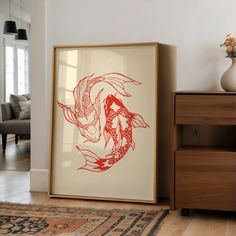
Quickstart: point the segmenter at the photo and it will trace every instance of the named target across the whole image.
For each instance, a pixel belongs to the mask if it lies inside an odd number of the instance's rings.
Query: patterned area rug
[[[128,235],[130,236],[143,235],[145,228],[151,228],[144,234],[150,236],[155,235],[160,226],[160,224],[168,214],[169,210],[155,210],[151,211],[141,210],[119,210],[117,209],[107,210],[88,208],[67,207],[49,206],[45,205],[25,204],[0,203],[0,235],[57,235],[100,236],[112,235],[117,236],[119,235],[124,236]]]

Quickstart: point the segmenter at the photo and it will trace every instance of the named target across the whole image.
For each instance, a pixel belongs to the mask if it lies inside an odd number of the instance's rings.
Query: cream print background
[[[54,111],[53,126],[52,189],[52,193],[57,194],[87,197],[112,198],[153,201],[155,194],[155,169],[156,161],[155,152],[156,136],[155,132],[156,128],[156,116],[155,112],[156,100],[156,72],[157,68],[156,57],[156,46],[103,46],[105,47],[63,48],[56,49],[56,76],[54,82]],[[85,164],[84,156],[76,150],[76,146],[93,151],[99,156],[102,157],[111,152],[111,145],[104,149],[104,141],[103,136],[98,143],[84,143],[84,139],[80,134],[78,128],[65,120],[62,110],[56,103],[57,100],[73,108],[74,102],[72,91],[77,84],[79,80],[94,73],[97,76],[111,72],[118,72],[128,76],[137,81],[143,83],[140,85],[136,85],[129,83],[125,84],[127,92],[132,96],[127,98],[120,95],[111,87],[104,83],[100,83],[93,88],[92,97],[93,102],[101,87],[105,88],[100,99],[102,108],[101,118],[104,118],[103,105],[103,101],[109,93],[118,96],[123,102],[130,112],[134,112],[141,115],[150,128],[133,128],[133,138],[136,144],[134,151],[130,148],[125,157],[105,172],[96,173],[77,169]],[[101,119],[101,127],[103,130],[104,124],[104,119]]]

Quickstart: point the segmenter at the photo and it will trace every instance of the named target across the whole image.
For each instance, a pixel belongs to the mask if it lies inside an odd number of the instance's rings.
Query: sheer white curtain
[[[13,41],[11,42],[6,41],[5,44],[5,101],[8,102],[10,94],[14,94],[18,95],[22,94],[29,93],[29,89],[28,56],[28,45],[26,44],[18,43]]]

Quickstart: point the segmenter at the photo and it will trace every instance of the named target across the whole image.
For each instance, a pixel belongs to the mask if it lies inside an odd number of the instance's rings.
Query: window
[[[28,46],[23,44],[19,44],[14,42],[6,42],[5,45],[5,101],[9,103],[9,100],[10,94],[14,94],[18,95],[22,94],[29,93],[29,88],[28,67]]]

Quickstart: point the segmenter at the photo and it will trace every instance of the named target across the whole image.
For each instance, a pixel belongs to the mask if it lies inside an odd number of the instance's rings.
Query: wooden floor
[[[122,209],[151,209],[170,208],[165,202],[158,206],[141,204],[121,203],[98,201],[59,199],[49,199],[46,193],[29,192],[29,172],[17,171],[0,171],[0,201],[16,202],[21,203],[30,203],[54,205],[67,206],[87,207],[111,209],[117,208]],[[160,230],[157,235],[160,236],[230,236],[236,236],[236,213],[208,211],[192,211],[190,217],[182,217],[178,211],[172,211],[165,220]],[[22,148],[17,147],[15,152],[9,148],[8,151],[16,156],[20,153],[24,156],[24,152],[20,151]],[[27,153],[27,148],[25,150]]]
[[[10,171],[14,170],[21,171],[29,171],[30,169],[30,141],[28,140],[19,140],[17,146],[14,142],[14,141],[7,143],[7,147],[5,153],[2,152],[1,147],[0,150],[0,171],[6,171],[4,170]]]

